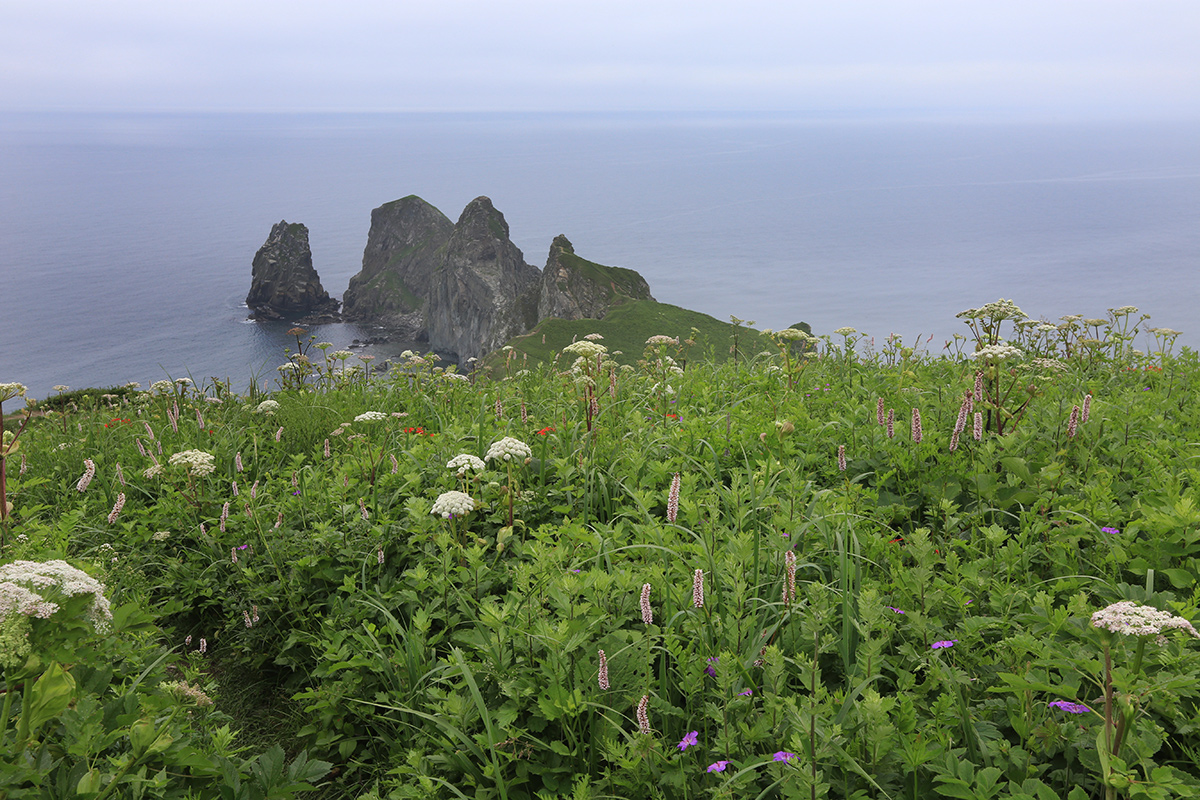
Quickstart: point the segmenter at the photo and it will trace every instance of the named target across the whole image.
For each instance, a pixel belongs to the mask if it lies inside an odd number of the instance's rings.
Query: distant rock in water
[[[440,211],[419,197],[411,195],[375,208],[371,214],[371,223],[360,272],[351,278],[343,299],[343,317],[348,320],[370,320],[397,327],[423,326],[424,305],[431,293],[433,275],[441,263],[442,250],[454,230],[454,224]]]
[[[251,317],[255,319],[290,319],[315,316],[336,319],[339,302],[331,298],[322,286],[317,272],[313,266],[307,228],[304,224],[281,222],[273,226],[266,241],[256,254],[252,263],[252,283],[246,302],[252,312]]]
[[[641,300],[653,300],[647,283],[638,272],[629,269],[605,266],[588,261],[576,255],[571,244],[563,234],[553,240],[544,270],[537,312],[538,320],[551,317],[570,320],[603,318],[613,306],[626,299]]]
[[[490,352],[515,336],[526,332],[537,324],[538,294],[540,287],[540,270],[524,262],[523,254],[510,239],[507,222],[488,197],[478,197],[466,206],[444,248],[440,265],[433,275],[426,319],[430,345],[433,349],[454,352],[463,360]]]

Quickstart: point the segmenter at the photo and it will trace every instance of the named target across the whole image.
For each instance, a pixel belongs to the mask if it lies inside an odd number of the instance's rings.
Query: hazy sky
[[[759,0],[342,0],[0,0],[0,109],[173,110],[753,110],[844,113],[897,112],[1014,116],[1197,117],[1200,111],[1200,0],[908,0],[895,2]]]

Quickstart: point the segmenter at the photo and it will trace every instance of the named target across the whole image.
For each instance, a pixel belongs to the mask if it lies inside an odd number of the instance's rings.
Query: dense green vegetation
[[[12,797],[286,797],[312,786],[321,797],[478,798],[1085,798],[1193,796],[1200,792],[1200,644],[1191,625],[1200,620],[1199,360],[1165,329],[1145,329],[1133,309],[1039,325],[1003,300],[971,311],[950,355],[934,357],[889,338],[877,351],[851,329],[815,341],[794,330],[765,334],[738,327],[740,357],[718,361],[676,337],[686,331],[638,329],[636,349],[613,343],[630,324],[589,323],[596,333],[492,378],[455,376],[421,355],[381,376],[350,365],[351,354],[303,344],[269,399],[181,381],[104,399],[92,395],[40,417],[5,419],[9,516],[2,524],[5,569],[63,559],[103,582],[114,613],[107,631],[90,608],[96,593],[41,588],[60,608],[45,618],[10,602],[0,639],[4,676],[2,789]],[[603,346],[638,356],[618,365]]]

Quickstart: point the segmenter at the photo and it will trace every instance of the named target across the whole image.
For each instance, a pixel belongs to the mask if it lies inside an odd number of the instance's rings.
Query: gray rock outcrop
[[[348,320],[370,320],[392,325],[409,322],[413,312],[420,312],[431,293],[433,275],[441,263],[442,251],[455,226],[443,213],[414,194],[375,208],[371,214],[371,223],[360,272],[351,278],[343,299],[343,317]]]
[[[542,281],[537,310],[538,320],[551,317],[570,320],[603,318],[614,304],[624,299],[654,299],[645,280],[635,270],[604,266],[584,259],[576,255],[573,247],[564,235],[559,235],[552,242],[545,268],[542,272]]]
[[[478,197],[466,206],[443,249],[441,263],[433,276],[426,316],[430,347],[455,353],[461,361],[476,357],[495,349],[514,336],[527,332],[537,323],[538,294],[540,286],[540,270],[524,262],[523,253],[510,241],[508,223],[487,197]]]
[[[310,315],[337,315],[339,302],[331,298],[322,286],[317,272],[313,266],[307,228],[304,224],[281,222],[273,226],[265,243],[257,252],[252,263],[252,282],[246,301],[254,319],[284,319]]]

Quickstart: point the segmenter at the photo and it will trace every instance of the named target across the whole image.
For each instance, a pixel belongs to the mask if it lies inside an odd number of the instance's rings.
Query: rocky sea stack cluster
[[[554,238],[544,270],[526,263],[520,249],[510,240],[508,223],[486,196],[469,202],[456,224],[422,198],[411,195],[373,209],[361,271],[350,279],[339,316],[336,304],[321,287],[308,246],[308,233],[304,225],[278,223],[255,258],[248,302],[255,319],[301,319],[306,323],[343,320],[375,323],[462,360],[482,356],[551,317],[567,319],[603,318],[613,306],[628,300],[652,300],[647,282],[634,270],[599,265],[579,257],[565,235]]]

